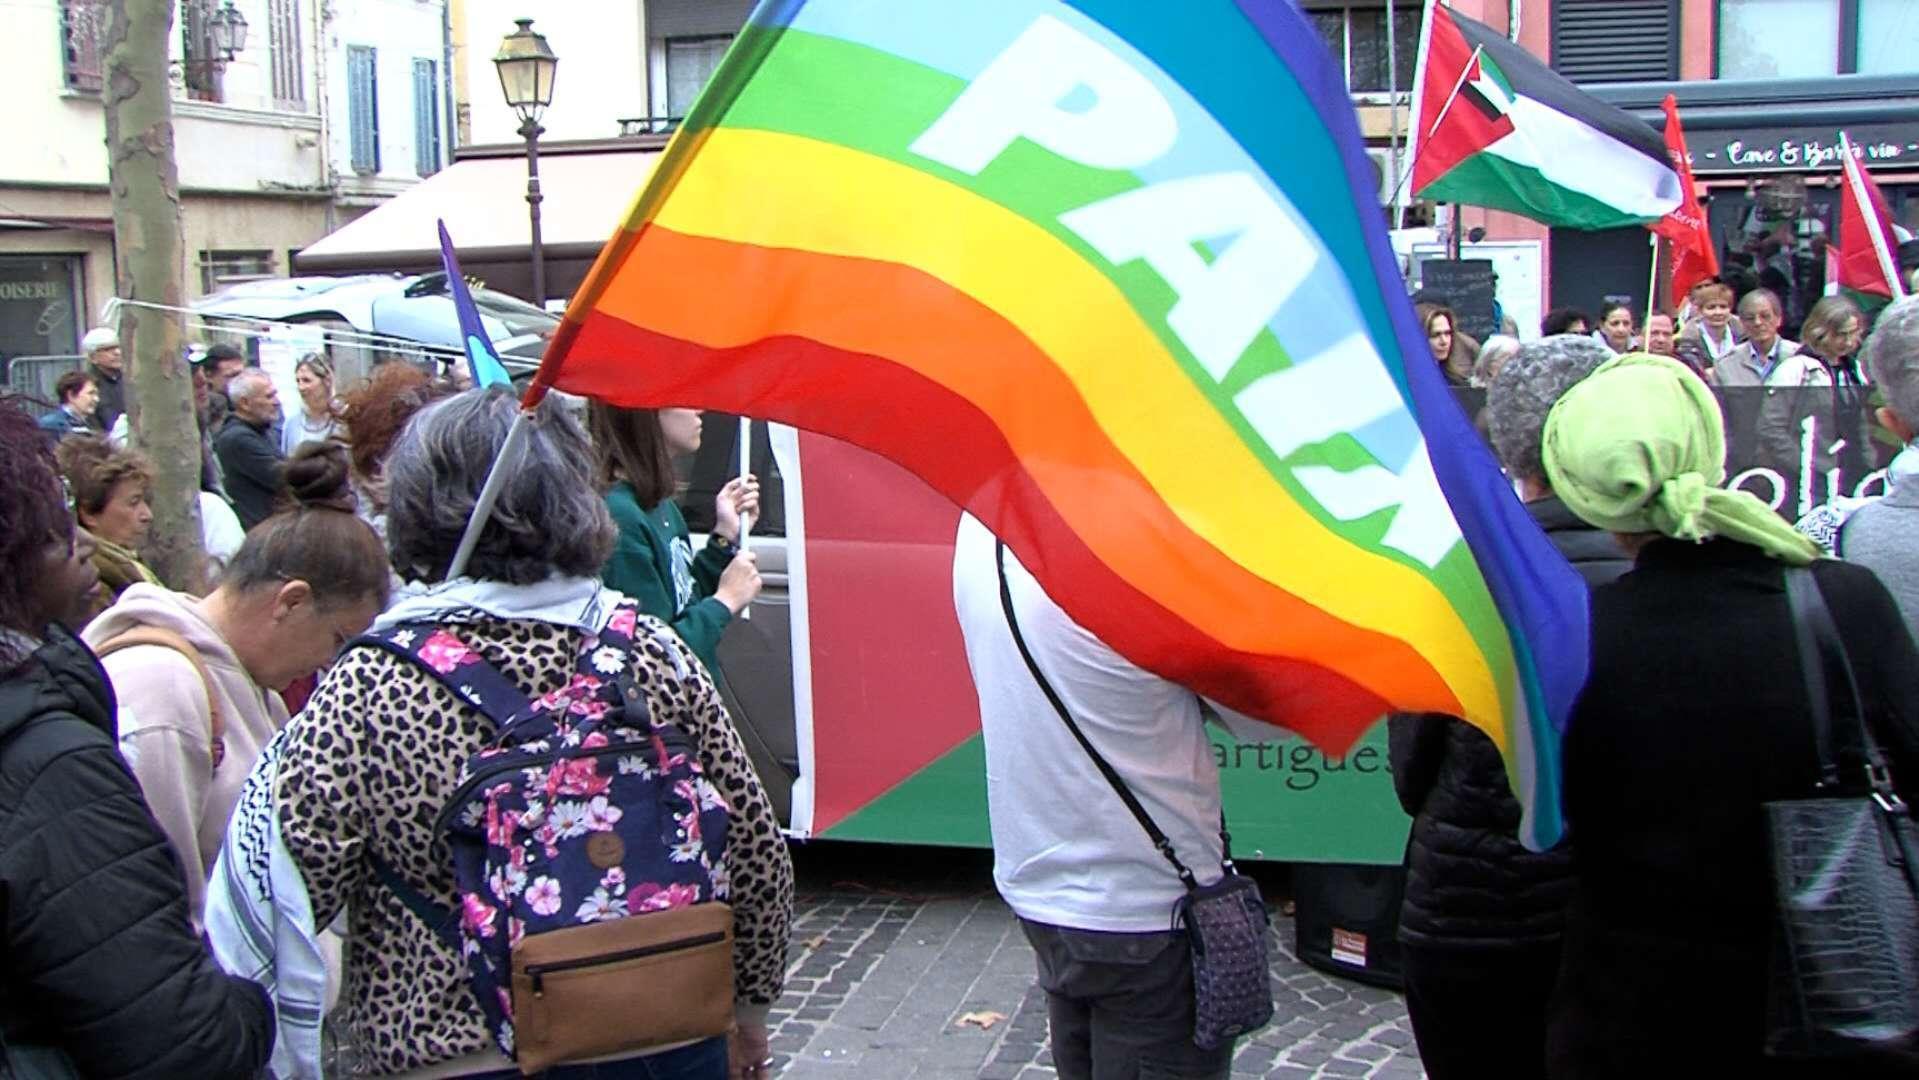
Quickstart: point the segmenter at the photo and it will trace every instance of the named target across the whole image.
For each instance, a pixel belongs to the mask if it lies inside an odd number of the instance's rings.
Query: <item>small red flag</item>
[[[1697,283],[1718,274],[1719,264],[1707,220],[1698,199],[1674,93],[1667,93],[1663,103],[1666,118],[1664,136],[1668,152],[1679,175],[1683,194],[1679,206],[1659,221],[1647,227],[1672,243],[1673,260],[1669,305],[1676,309]]]
[[[1898,278],[1896,259],[1892,252],[1892,220],[1882,193],[1855,156],[1849,138],[1842,132],[1841,145],[1846,182],[1842,187],[1840,234],[1844,241],[1837,262],[1837,284],[1843,288],[1890,299],[1904,296],[1905,292]]]

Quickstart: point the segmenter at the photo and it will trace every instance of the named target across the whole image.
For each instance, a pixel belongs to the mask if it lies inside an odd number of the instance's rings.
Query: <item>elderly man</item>
[[[105,327],[96,327],[85,334],[82,340],[82,350],[86,356],[86,372],[93,380],[99,395],[93,422],[100,432],[110,432],[125,410],[125,393],[122,383],[124,365],[121,344],[115,331]]]
[[[1799,350],[1798,344],[1781,336],[1782,306],[1777,296],[1769,290],[1761,288],[1748,293],[1739,301],[1738,312],[1747,333],[1747,340],[1725,353],[1713,366],[1714,380],[1721,386],[1805,386],[1812,371],[1824,374],[1823,366],[1809,360],[1794,362]]]
[[[1567,905],[1573,893],[1571,855],[1563,848],[1544,855],[1523,850],[1514,830],[1520,814],[1498,751],[1486,735],[1456,718],[1438,714],[1405,714],[1389,717],[1389,752],[1396,793],[1414,822],[1407,854],[1408,876],[1400,920],[1408,1011],[1424,1065],[1431,1078],[1543,1075],[1548,1004],[1559,964]],[[1540,454],[1545,419],[1560,396],[1614,355],[1590,336],[1558,335],[1525,344],[1488,384],[1486,417],[1492,446],[1536,522],[1591,586],[1607,583],[1629,569],[1630,562],[1611,536],[1580,521],[1551,491]]]
[[[276,390],[269,374],[254,367],[232,378],[227,389],[231,410],[213,443],[227,491],[243,527],[249,530],[273,513],[282,485],[283,458],[277,443],[268,433],[281,412]]]
[[[1899,300],[1882,313],[1865,351],[1869,375],[1884,396],[1886,405],[1877,411],[1878,420],[1907,446],[1889,470],[1887,496],[1858,510],[1846,520],[1833,547],[1838,555],[1874,570],[1894,598],[1910,631],[1919,639],[1919,460],[1919,383],[1919,295]]]

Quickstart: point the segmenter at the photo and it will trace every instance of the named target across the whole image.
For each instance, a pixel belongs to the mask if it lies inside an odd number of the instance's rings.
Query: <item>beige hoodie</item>
[[[264,748],[289,718],[280,694],[256,685],[191,596],[144,583],[129,586],[112,606],[88,625],[82,636],[93,647],[139,626],[155,626],[183,636],[199,653],[218,694],[224,722],[225,757],[217,768],[212,767],[210,740],[211,721],[206,688],[189,660],[168,647],[135,645],[102,660],[117,698],[119,747],[139,781],[152,812],[169,839],[183,867],[195,925],[199,925],[206,886],[244,780]]]

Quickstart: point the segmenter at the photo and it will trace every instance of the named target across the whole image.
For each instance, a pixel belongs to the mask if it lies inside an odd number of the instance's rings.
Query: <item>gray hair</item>
[[[1769,304],[1775,315],[1783,315],[1783,306],[1778,296],[1768,288],[1754,288],[1739,299],[1737,311],[1742,318],[1749,317],[1752,312],[1756,310],[1756,305],[1761,302]]]
[[[259,368],[247,368],[234,376],[229,382],[226,391],[229,399],[250,399],[263,389],[272,387],[272,378],[267,372]]]
[[[510,584],[532,584],[552,575],[598,577],[616,539],[615,526],[594,481],[595,455],[581,426],[565,408],[548,397],[533,411],[520,459],[513,464],[467,568],[466,577]],[[428,406],[409,422],[383,466],[388,487],[387,538],[394,569],[404,578],[429,583],[443,581],[483,485],[520,406],[505,388],[475,388]]]
[[[1865,348],[1865,359],[1871,379],[1879,385],[1890,408],[1909,425],[1919,425],[1919,296],[1909,296],[1892,304],[1881,312]]]
[[[1542,479],[1546,476],[1541,454],[1542,433],[1548,414],[1561,396],[1613,356],[1609,348],[1587,335],[1555,335],[1521,345],[1518,354],[1501,368],[1488,387],[1486,406],[1489,431],[1494,450],[1502,465],[1516,478]]]
[[[1483,342],[1472,373],[1472,384],[1481,387],[1488,386],[1501,368],[1518,352],[1521,344],[1517,338],[1504,334],[1493,334]]]

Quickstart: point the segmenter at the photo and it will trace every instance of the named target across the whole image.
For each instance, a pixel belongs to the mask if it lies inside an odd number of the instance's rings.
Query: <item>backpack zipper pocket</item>
[[[718,931],[647,946],[634,948],[598,956],[528,965],[524,969],[535,997],[544,996],[544,977],[548,974],[613,964],[723,942],[727,937],[726,931]]]

